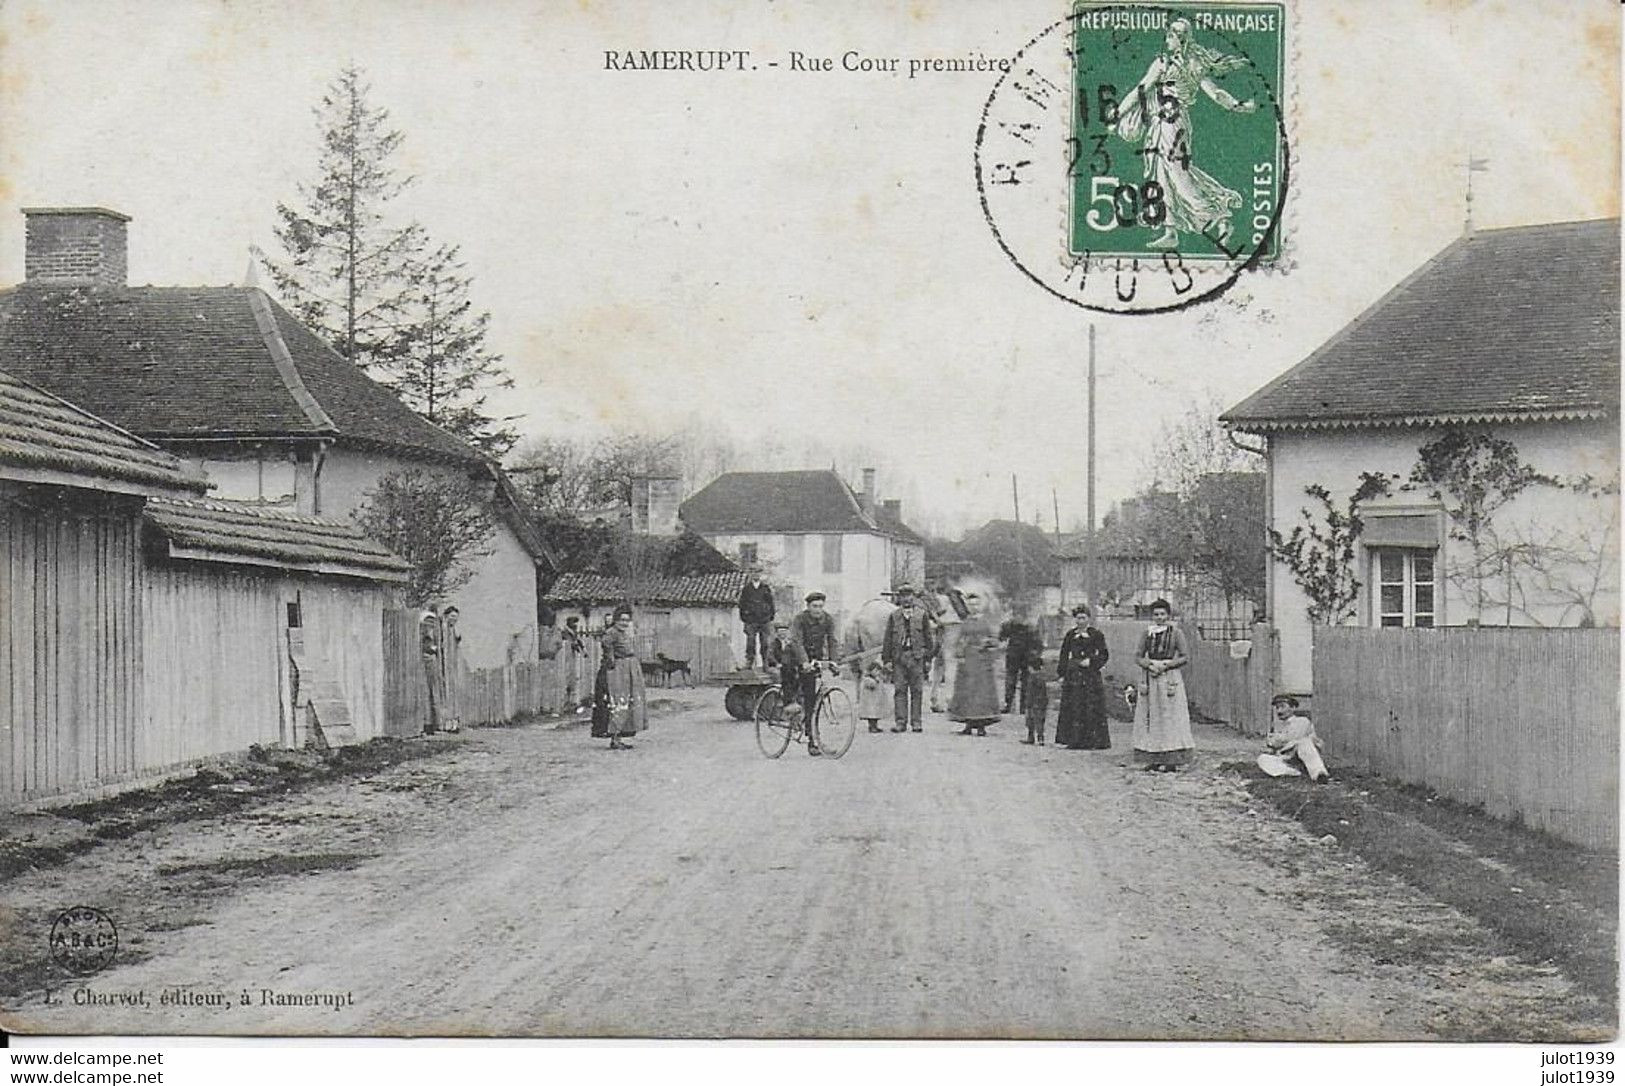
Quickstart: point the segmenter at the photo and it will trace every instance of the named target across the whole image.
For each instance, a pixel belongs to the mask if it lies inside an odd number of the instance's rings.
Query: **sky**
[[[314,173],[317,131],[312,109],[342,66],[359,64],[405,140],[399,162],[418,179],[399,206],[438,239],[460,245],[516,385],[496,402],[528,435],[590,437],[617,429],[721,428],[742,441],[809,435],[883,452],[882,493],[907,494],[911,514],[934,528],[1009,515],[1012,472],[1049,528],[1051,491],[1069,528],[1086,501],[1084,364],[1089,325],[1097,333],[1099,509],[1135,491],[1157,429],[1198,401],[1236,402],[1297,362],[1463,231],[1464,162],[1470,154],[1490,164],[1474,177],[1474,224],[1480,228],[1619,215],[1620,8],[1606,0],[1302,3],[1290,6],[1286,104],[1295,188],[1285,213],[1287,268],[1248,275],[1224,298],[1155,317],[1091,313],[1044,294],[1007,261],[982,218],[972,166],[976,128],[997,73],[851,73],[838,70],[846,50],[877,58],[1008,56],[1067,10],[1060,0],[538,2],[389,0],[265,2],[6,0],[0,21],[0,285],[22,278],[22,206],[99,204],[129,214],[132,283],[217,284],[244,282],[251,244],[273,249],[274,207]],[[606,49],[751,49],[756,72],[606,71]],[[790,52],[836,59],[835,72],[790,71]]]

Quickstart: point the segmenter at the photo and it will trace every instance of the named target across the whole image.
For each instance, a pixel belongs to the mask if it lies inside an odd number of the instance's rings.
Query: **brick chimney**
[[[866,515],[874,516],[876,511],[876,468],[863,468],[861,472],[862,484],[862,489],[858,496],[860,507]]]
[[[86,284],[123,287],[127,282],[127,215],[99,207],[22,208],[26,218],[25,279],[30,282]]]
[[[889,519],[901,522],[901,499],[887,499],[882,502],[882,508]]]

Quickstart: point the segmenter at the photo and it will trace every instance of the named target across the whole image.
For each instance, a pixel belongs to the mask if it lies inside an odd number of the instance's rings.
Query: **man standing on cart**
[[[790,642],[799,647],[801,653],[787,654],[786,659],[803,656],[806,664],[798,668],[797,682],[793,687],[789,681],[790,667],[783,668],[786,681],[783,685],[785,698],[797,697],[802,706],[809,733],[809,754],[820,755],[815,728],[814,709],[818,691],[818,667],[837,661],[838,653],[834,619],[825,611],[827,598],[824,592],[814,591],[805,596],[806,607],[792,620]]]
[[[742,587],[738,601],[738,613],[745,632],[745,656],[747,669],[754,668],[758,650],[761,654],[764,668],[770,666],[767,656],[768,641],[773,636],[775,609],[772,587],[764,580],[759,566],[751,564],[746,582]]]

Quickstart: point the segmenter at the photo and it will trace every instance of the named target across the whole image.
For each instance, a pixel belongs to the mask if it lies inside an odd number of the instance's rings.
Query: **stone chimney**
[[[25,277],[28,282],[96,285],[122,287],[127,284],[127,215],[99,207],[37,207],[21,209],[26,218]]]
[[[681,478],[643,475],[632,478],[632,525],[635,532],[657,535],[674,535],[680,532],[678,513],[683,497]]]
[[[886,499],[881,504],[889,520],[901,522],[901,503],[900,499]]]
[[[865,468],[861,470],[862,489],[858,496],[860,506],[864,513],[871,517],[875,515],[876,505],[876,468]]]

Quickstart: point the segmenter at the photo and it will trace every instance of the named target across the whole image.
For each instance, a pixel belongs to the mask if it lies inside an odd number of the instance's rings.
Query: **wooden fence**
[[[523,661],[495,668],[466,671],[455,681],[452,696],[456,715],[464,726],[501,724],[527,716],[555,714],[569,710],[591,698],[598,659],[597,641],[588,637],[585,653],[574,653],[566,646],[551,660]],[[429,719],[429,695],[421,651],[417,611],[388,611],[383,620],[386,734],[401,736],[422,734]],[[689,663],[691,681],[698,683],[733,666],[730,646],[725,636],[701,636],[674,630],[638,635],[639,659],[654,662],[657,652]]]
[[[1374,629],[1317,627],[1314,632],[1314,717],[1331,761],[1428,787],[1449,798],[1479,806],[1498,817],[1513,818],[1586,847],[1613,850],[1618,846],[1619,676],[1619,631],[1610,629]]]
[[[1223,722],[1246,735],[1263,735],[1268,729],[1276,659],[1275,632],[1266,625],[1253,626],[1251,642],[1203,640],[1189,623],[1180,625],[1192,660],[1183,671],[1192,709],[1207,719]],[[1106,619],[1097,624],[1106,636],[1110,658],[1104,673],[1109,697],[1114,696],[1127,684],[1144,678],[1134,662],[1146,623],[1139,621]]]

